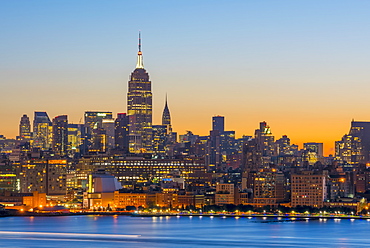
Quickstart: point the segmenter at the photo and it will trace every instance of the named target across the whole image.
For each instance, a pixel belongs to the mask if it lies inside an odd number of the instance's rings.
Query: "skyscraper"
[[[128,125],[129,121],[128,116],[124,113],[118,113],[115,122],[115,145],[116,149],[125,153],[125,154],[129,153],[129,138]]]
[[[39,112],[35,111],[34,115],[33,128],[33,147],[39,148],[43,150],[45,150],[49,149],[51,145],[52,129],[52,124],[46,112]]]
[[[212,130],[217,130],[221,133],[224,132],[224,116],[215,116],[213,117],[212,118]]]
[[[127,104],[127,112],[129,116],[129,132],[130,140],[129,149],[131,153],[148,153],[152,152],[152,102],[151,81],[149,81],[149,76],[144,68],[141,47],[141,43],[140,32],[139,34],[139,48],[136,69],[132,73],[128,83]]]
[[[87,151],[92,152],[100,151],[99,152],[105,151],[106,145],[106,141],[105,132],[102,128],[102,123],[104,119],[112,119],[112,112],[98,111],[85,111],[85,129],[84,136],[82,136],[83,140],[83,147],[81,151],[84,155]]]
[[[167,134],[172,132],[171,121],[170,113],[167,102],[167,94],[166,97],[165,105],[162,116],[162,125],[166,125],[167,129]]]
[[[31,127],[29,118],[25,113],[21,118],[19,128],[19,136],[21,140],[30,140],[31,136]]]
[[[63,156],[67,155],[68,145],[68,122],[67,115],[62,115],[60,116],[56,116],[53,120],[52,124],[53,128],[52,129],[53,133],[52,140],[52,148],[56,155]]]

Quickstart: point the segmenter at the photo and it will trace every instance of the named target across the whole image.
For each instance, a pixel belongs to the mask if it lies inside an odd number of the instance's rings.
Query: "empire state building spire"
[[[151,83],[148,72],[144,69],[141,48],[141,37],[139,32],[139,48],[137,65],[135,69],[131,74],[128,84],[127,103],[127,113],[129,117],[129,153],[152,153],[152,100]]]
[[[138,48],[139,48],[138,52],[138,56],[136,68],[143,69],[144,69],[143,60],[141,48],[141,34],[139,31],[139,41]]]

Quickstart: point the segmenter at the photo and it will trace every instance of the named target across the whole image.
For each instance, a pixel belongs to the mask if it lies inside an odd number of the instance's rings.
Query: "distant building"
[[[213,117],[212,118],[212,130],[217,130],[221,133],[224,132],[225,128],[224,130],[224,116],[215,116]]]
[[[60,115],[62,116],[58,116],[53,119],[52,128],[53,132],[52,141],[52,146],[53,150],[57,156],[66,156],[68,151],[68,122],[67,115]]]
[[[46,112],[39,112],[35,111],[34,113],[33,130],[33,141],[32,146],[36,148],[40,148],[42,150],[47,150],[52,147],[51,146],[52,136],[52,124]]]
[[[102,127],[105,131],[106,135],[106,145],[108,149],[113,149],[115,146],[115,120],[113,119],[103,119],[102,122]]]
[[[166,152],[167,131],[168,126],[166,125],[154,125],[152,126],[153,138],[153,153],[159,155],[164,155]]]
[[[165,125],[167,130],[166,134],[167,133],[168,134],[172,132],[171,121],[170,111],[169,110],[167,100],[167,95],[166,97],[165,106],[163,111],[162,118],[162,125]]]
[[[21,118],[19,128],[19,136],[21,140],[30,140],[31,138],[31,127],[29,118],[25,113]]]
[[[118,113],[115,122],[115,148],[120,151],[121,151],[125,154],[129,154],[129,129],[128,131],[129,117],[125,114],[127,113]]]

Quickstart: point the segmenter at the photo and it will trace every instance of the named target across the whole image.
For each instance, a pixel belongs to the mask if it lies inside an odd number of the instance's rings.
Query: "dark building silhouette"
[[[52,138],[52,148],[56,155],[60,156],[64,156],[67,155],[68,147],[68,120],[67,115],[60,115],[62,116],[57,116],[53,119],[52,126],[53,135]]]
[[[168,106],[167,99],[167,95],[166,97],[165,106],[163,111],[162,118],[162,125],[166,125],[167,133],[171,133],[172,132],[171,121],[170,112]]]
[[[129,119],[126,113],[118,113],[115,122],[115,146],[117,150],[121,151],[125,154],[129,154],[129,128],[128,130]]]
[[[217,130],[221,133],[224,132],[224,116],[215,116],[213,117],[212,118],[212,130]]]

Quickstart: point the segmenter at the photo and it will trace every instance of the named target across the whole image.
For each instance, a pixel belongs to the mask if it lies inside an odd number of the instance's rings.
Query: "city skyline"
[[[4,42],[0,47],[4,56],[0,63],[0,78],[3,90],[3,103],[10,103],[8,107],[0,108],[1,133],[10,139],[18,135],[18,123],[24,113],[31,117],[34,111],[46,111],[51,118],[60,115],[68,115],[69,122],[78,123],[85,111],[93,110],[117,113],[126,112],[127,79],[135,65],[136,37],[138,30],[143,30],[145,62],[153,84],[153,124],[160,124],[167,91],[173,130],[183,135],[187,129],[199,135],[208,135],[212,125],[211,117],[217,115],[225,116],[227,130],[236,130],[237,137],[253,134],[259,122],[266,121],[270,125],[273,135],[278,138],[285,134],[301,147],[304,142],[323,142],[326,155],[333,154],[334,141],[340,140],[343,134],[348,133],[351,120],[365,121],[370,119],[367,110],[366,94],[370,88],[367,82],[370,75],[366,67],[369,62],[370,52],[366,44],[369,38],[365,28],[370,21],[365,12],[369,3],[329,2],[318,5],[285,1],[278,4],[271,1],[265,3],[221,2],[199,2],[196,9],[180,2],[170,7],[164,2],[122,3],[116,1],[106,4],[66,1],[64,5],[48,4],[42,0],[30,4],[25,1],[20,6],[13,3],[1,3],[5,13],[5,20],[0,29],[4,35]],[[150,6],[167,16],[173,23],[160,15],[150,23],[149,19],[153,16]],[[134,19],[136,11],[123,11],[127,9],[140,9],[142,19]],[[86,8],[86,13],[78,11]],[[118,23],[125,23],[123,28]],[[43,3],[43,8],[37,9]]]

